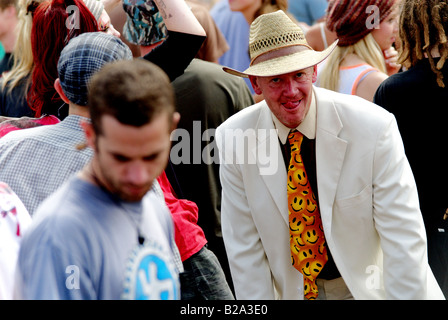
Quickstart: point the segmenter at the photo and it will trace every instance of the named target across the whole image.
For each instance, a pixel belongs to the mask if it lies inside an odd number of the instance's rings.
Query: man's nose
[[[290,80],[286,80],[284,83],[284,95],[289,96],[295,96],[299,90],[299,89],[295,81]]]
[[[128,182],[138,186],[146,184],[149,178],[149,174],[146,168],[146,166],[144,166],[142,162],[135,162],[131,164],[129,164],[129,165],[126,172],[126,179]]]

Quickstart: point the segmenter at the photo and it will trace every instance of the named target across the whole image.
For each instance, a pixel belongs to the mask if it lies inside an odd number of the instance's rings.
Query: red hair
[[[54,81],[58,78],[57,65],[62,50],[69,40],[85,32],[99,32],[98,24],[95,18],[82,0],[51,0],[43,2],[39,5],[33,15],[33,23],[31,33],[31,42],[34,64],[31,76],[31,86],[27,96],[27,101],[32,110],[35,111],[35,116],[39,117],[43,114],[50,114],[58,116],[58,109],[62,104],[62,100],[54,89]],[[73,6],[74,10],[70,10],[69,6]]]

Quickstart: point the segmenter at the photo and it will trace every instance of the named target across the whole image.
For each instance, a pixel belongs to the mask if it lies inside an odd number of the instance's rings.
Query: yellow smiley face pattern
[[[300,152],[303,136],[300,132],[296,131],[289,134],[288,138],[291,146],[291,160],[288,168],[287,183],[288,206],[289,210],[290,244],[292,265],[304,275],[304,294],[307,299],[312,300],[317,298],[318,294],[318,290],[315,281],[318,275],[327,261],[328,260],[326,244],[320,215],[316,200],[307,176]]]

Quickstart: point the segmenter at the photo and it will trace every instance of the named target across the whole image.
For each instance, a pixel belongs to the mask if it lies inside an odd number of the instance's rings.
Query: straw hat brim
[[[288,55],[275,58],[258,63],[251,66],[243,72],[227,67],[223,67],[224,71],[233,75],[247,78],[250,76],[264,76],[264,77],[280,75],[289,73],[307,68],[318,64],[327,58],[336,47],[338,42],[337,40],[323,51],[307,50],[298,52]]]

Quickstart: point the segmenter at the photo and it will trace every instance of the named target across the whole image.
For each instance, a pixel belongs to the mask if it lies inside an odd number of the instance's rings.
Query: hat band
[[[271,50],[263,53],[255,57],[251,60],[250,66],[255,65],[262,62],[280,57],[289,55],[306,50],[313,50],[309,45],[305,44],[293,44],[295,45],[291,45],[280,48],[274,49]]]

